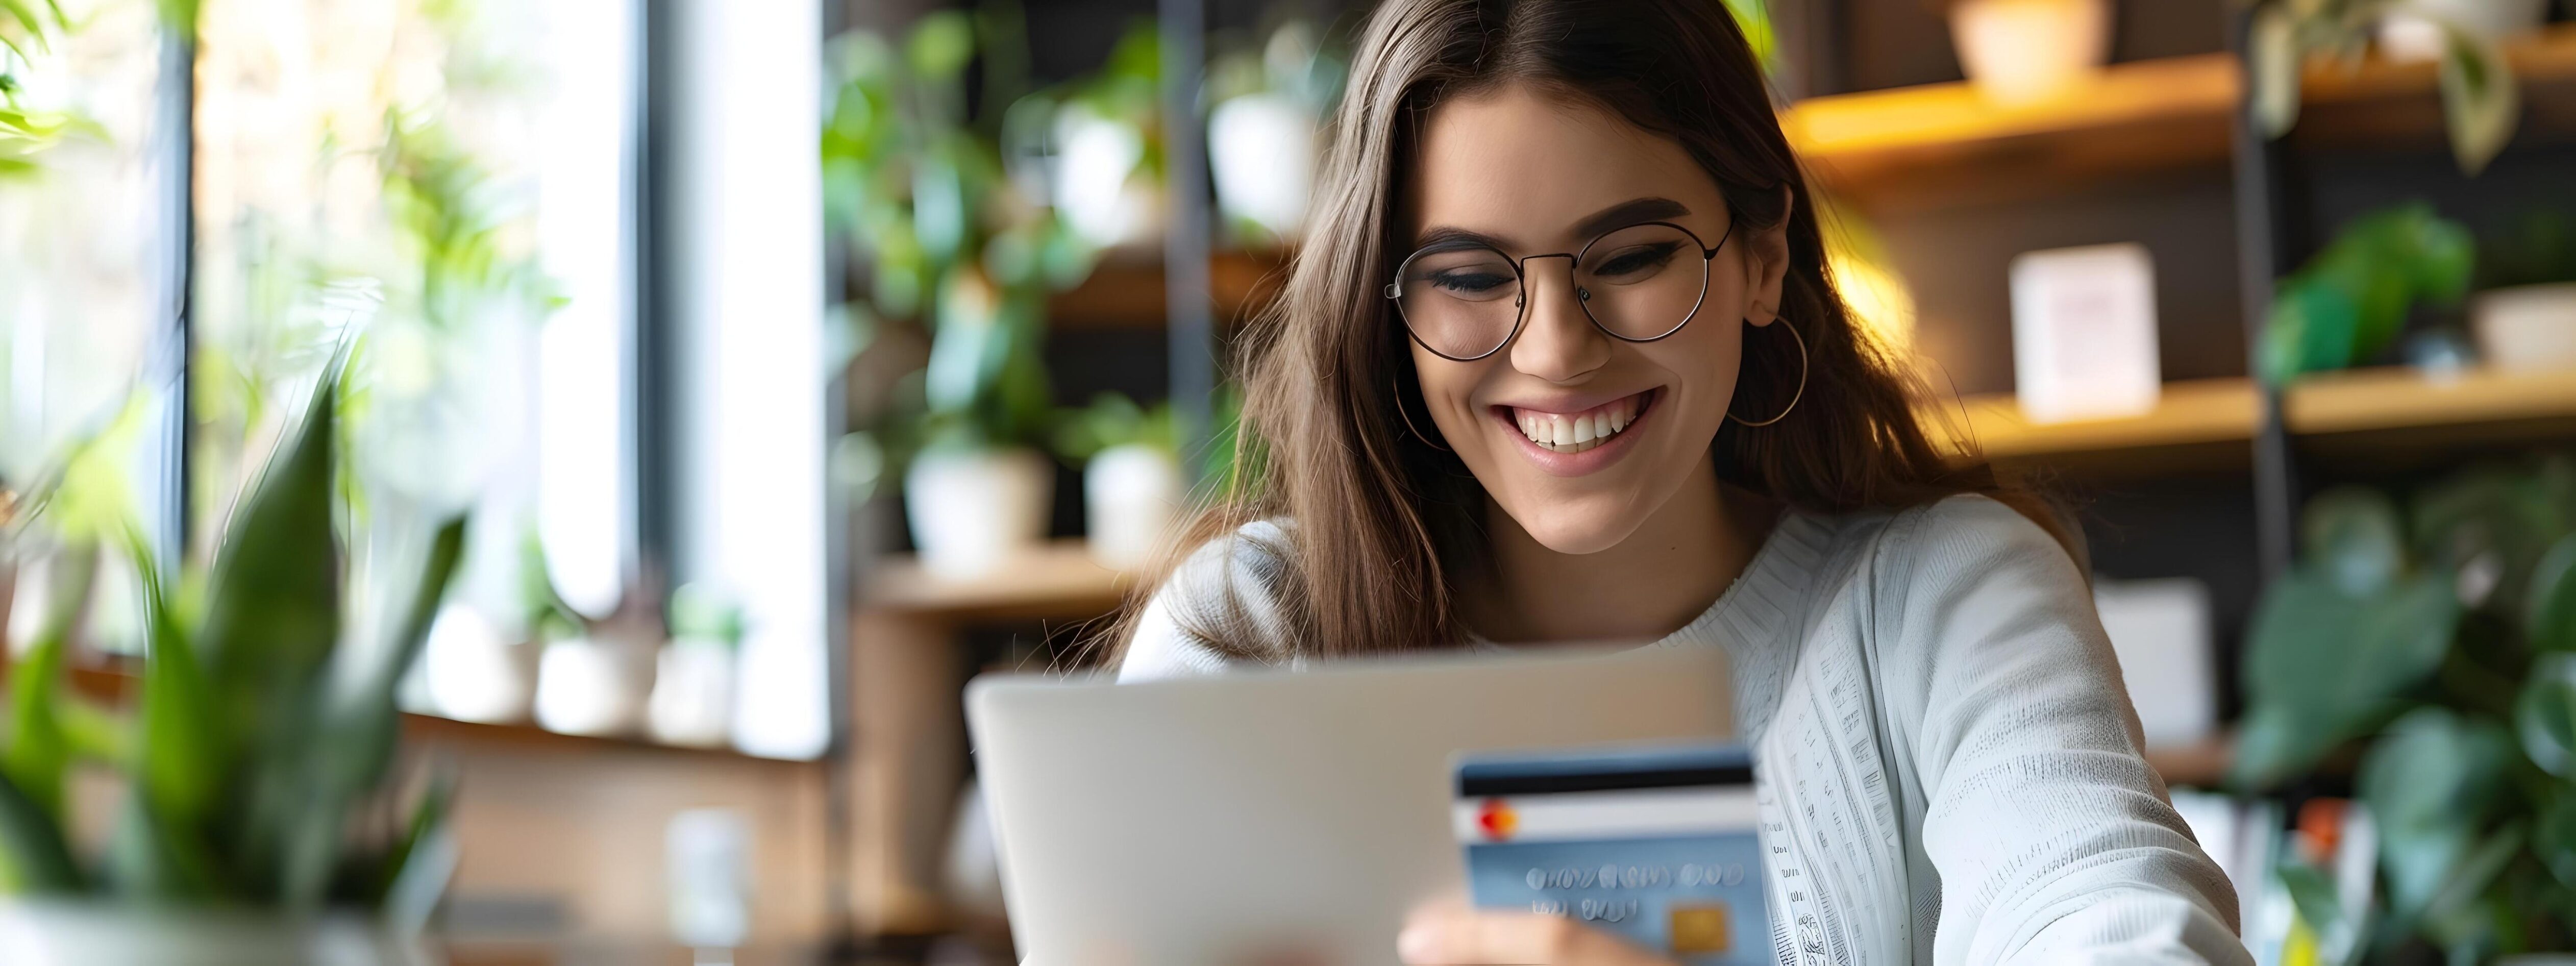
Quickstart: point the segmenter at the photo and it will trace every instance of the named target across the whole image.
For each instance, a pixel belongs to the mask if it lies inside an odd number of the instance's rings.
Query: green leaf
[[[2548,800],[2541,807],[2534,826],[2533,847],[2535,853],[2562,885],[2576,890],[2576,786],[2560,785],[2553,789]]]
[[[2344,593],[2330,575],[2304,568],[2285,577],[2267,592],[2250,630],[2245,675],[2251,705],[2231,780],[2242,787],[2263,789],[2306,770],[2338,743],[2360,735],[2398,710],[2397,699],[2438,669],[2452,642],[2460,611],[2452,590],[2438,575],[2421,574],[2397,581],[2381,592],[2360,598]]]
[[[905,43],[906,62],[913,74],[927,84],[952,84],[969,64],[975,54],[975,40],[972,16],[964,11],[944,10],[926,15],[919,20]]]
[[[2323,569],[2342,593],[2354,597],[2365,597],[2386,588],[2398,578],[2406,563],[2406,551],[2400,514],[2394,502],[2382,492],[2364,487],[2343,487],[2323,492],[2308,501],[2302,514],[2303,559]]]
[[[451,821],[456,782],[452,774],[433,775],[427,792],[413,812],[403,839],[387,859],[376,898],[385,919],[400,934],[416,934],[427,922],[451,876],[457,859],[457,845]]]
[[[2541,560],[2568,531],[2573,522],[2547,485],[2531,474],[2503,466],[2483,466],[2457,473],[2420,492],[2414,500],[2413,542],[2428,564],[2460,575],[2463,602],[2472,606],[2490,606],[2497,612],[2519,618],[2524,614]]]
[[[463,551],[467,520],[460,516],[439,527],[425,556],[416,587],[391,638],[364,656],[371,663],[357,671],[358,689],[334,703],[319,739],[317,788],[310,813],[290,831],[284,894],[289,907],[304,908],[321,903],[337,865],[346,817],[352,805],[382,781],[393,757],[399,725],[396,691],[401,677],[417,660]]]
[[[2450,143],[2461,171],[2473,176],[2481,172],[2513,139],[2519,119],[2520,105],[2517,85],[2500,47],[2492,39],[2445,24],[2446,42],[2440,72],[2440,85]]]
[[[25,793],[5,775],[0,775],[0,895],[66,893],[79,891],[82,879],[61,829],[42,807]]]
[[[2560,539],[2533,567],[2531,586],[2527,596],[2526,629],[2530,646],[2537,650],[2576,652],[2576,534]]]
[[[2514,719],[2526,755],[2541,769],[2560,778],[2576,779],[2576,653],[2558,652],[2542,655],[2533,666],[2515,704]]]
[[[80,547],[64,551],[53,563],[56,586],[42,629],[24,658],[14,665],[9,682],[10,695],[8,745],[0,753],[0,771],[24,799],[42,815],[59,822],[65,815],[65,784],[71,751],[59,717],[64,667],[76,623],[86,606],[97,566],[95,547]]]
[[[2382,841],[2381,857],[2393,910],[2404,920],[2423,912],[2452,879],[2475,839],[2482,818],[2493,810],[2514,751],[2512,740],[2501,727],[2482,720],[2464,719],[2444,708],[2420,708],[2396,722],[2365,756],[2356,782],[2360,797],[2370,809]]]
[[[213,714],[205,674],[180,622],[151,550],[137,531],[127,529],[126,555],[140,577],[147,628],[147,644],[142,697],[142,731],[139,791],[162,823],[196,829],[212,808],[229,751],[219,722]]]
[[[259,744],[284,726],[291,702],[308,690],[336,644],[339,627],[338,554],[333,525],[336,370],[319,379],[299,429],[281,447],[227,532],[216,554],[198,646],[206,659],[211,698],[221,732],[240,742]]]

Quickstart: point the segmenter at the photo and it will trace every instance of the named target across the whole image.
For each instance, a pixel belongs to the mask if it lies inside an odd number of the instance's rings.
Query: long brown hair
[[[1173,614],[1190,633],[1237,657],[1272,660],[1456,646],[1466,639],[1452,603],[1460,572],[1481,556],[1483,492],[1455,458],[1409,433],[1398,405],[1421,409],[1411,358],[1379,285],[1404,255],[1395,236],[1396,191],[1422,119],[1443,99],[1518,83],[1586,101],[1683,146],[1718,184],[1736,219],[1763,230],[1783,227],[1789,261],[1779,321],[1797,328],[1810,354],[1799,399],[1801,356],[1786,332],[1747,338],[1733,409],[1787,417],[1759,429],[1730,423],[1715,436],[1712,454],[1721,480],[1804,511],[1828,513],[1908,506],[1966,492],[1994,494],[2046,523],[2033,497],[2002,489],[1981,461],[1945,459],[1918,423],[1901,372],[1856,327],[1831,278],[1812,197],[1776,117],[1756,60],[1725,5],[1710,0],[1387,0],[1367,20],[1302,243],[1279,296],[1244,331],[1246,374],[1237,464],[1251,479],[1204,511],[1174,544],[1184,553],[1259,519],[1288,519],[1285,538],[1256,556],[1281,565],[1241,575],[1260,581],[1285,625],[1252,619],[1230,581],[1222,606]],[[1110,637],[1123,648],[1141,607],[1134,606]]]

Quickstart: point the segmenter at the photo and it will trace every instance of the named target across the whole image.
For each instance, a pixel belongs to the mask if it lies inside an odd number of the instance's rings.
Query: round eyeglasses
[[[1578,304],[1596,327],[1612,337],[1631,342],[1651,342],[1673,334],[1694,317],[1705,296],[1710,263],[1731,235],[1732,225],[1716,247],[1703,247],[1696,235],[1676,223],[1646,222],[1610,231],[1592,240],[1576,253],[1535,254],[1517,260],[1482,242],[1435,243],[1406,258],[1382,293],[1394,302],[1411,337],[1430,352],[1455,361],[1481,360],[1508,345],[1526,319],[1527,263],[1536,259],[1567,258]]]

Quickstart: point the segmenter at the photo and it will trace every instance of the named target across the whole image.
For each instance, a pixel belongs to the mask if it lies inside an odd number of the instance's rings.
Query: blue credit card
[[[1453,825],[1464,850],[1472,902],[1480,908],[1515,909],[1567,916],[1693,966],[1753,966],[1775,962],[1758,837],[1759,821],[1750,754],[1740,746],[1696,746],[1477,755],[1463,758],[1457,766]]]

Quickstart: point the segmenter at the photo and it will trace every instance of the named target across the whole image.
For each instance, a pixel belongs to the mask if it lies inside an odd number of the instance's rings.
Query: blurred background
[[[1231,485],[1231,334],[1266,302],[1294,247],[1364,1],[1354,0],[762,0],[0,0],[0,628],[11,656],[0,743],[0,951],[14,942],[287,941],[336,928],[429,962],[1011,962],[958,699],[971,674],[1076,669],[1181,512]],[[2523,0],[1710,0],[1727,6],[1754,42],[1827,215],[1836,274],[1875,338],[1921,376],[1926,419],[2064,502],[2084,525],[2097,594],[2158,768],[2243,897],[2246,937],[2262,963],[2473,962],[2576,949],[2576,20],[2576,4]],[[142,946],[59,946],[56,962],[176,961]],[[168,910],[258,910],[247,932]]]

